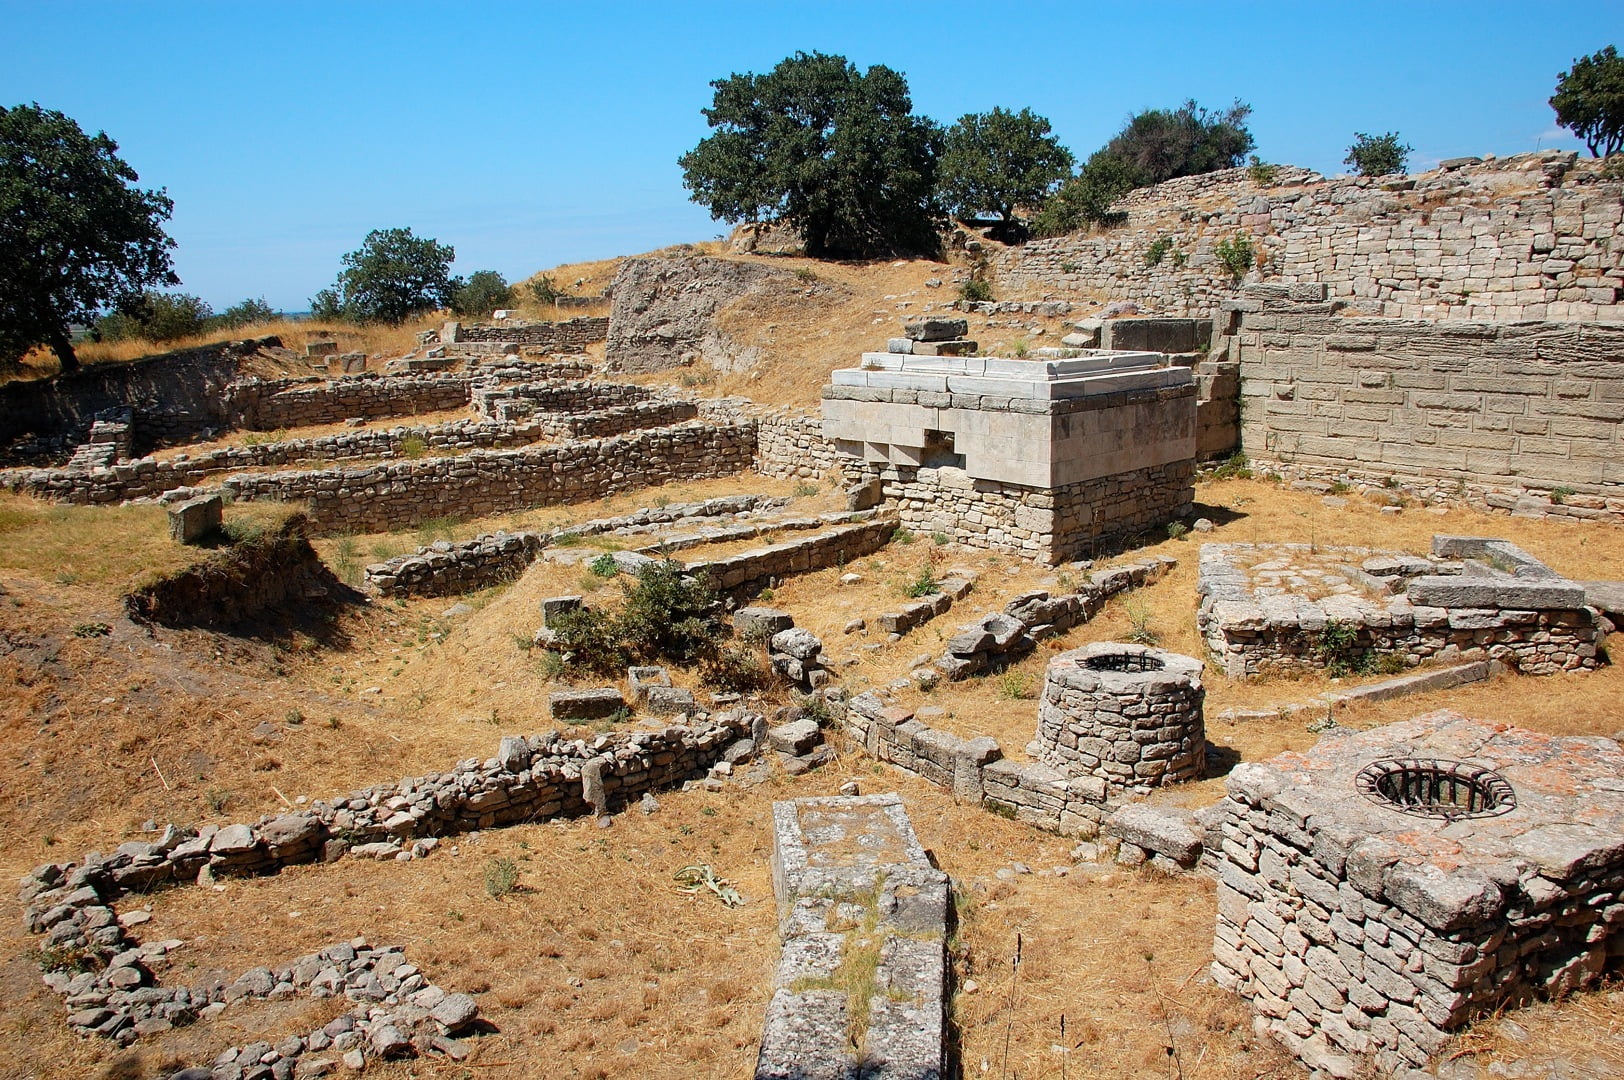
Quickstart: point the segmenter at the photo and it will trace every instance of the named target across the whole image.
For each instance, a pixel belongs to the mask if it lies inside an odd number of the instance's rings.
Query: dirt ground
[[[421,863],[338,863],[124,899],[121,910],[151,906],[141,937],[185,940],[162,977],[167,983],[281,962],[351,936],[406,945],[409,959],[447,989],[474,992],[495,1028],[460,1066],[430,1058],[368,1069],[377,1077],[750,1076],[778,945],[767,865],[772,800],[832,793],[845,781],[902,793],[921,838],[955,880],[959,911],[953,1010],[963,1075],[1242,1078],[1303,1075],[1273,1044],[1254,1038],[1244,1007],[1206,977],[1214,900],[1210,883],[1072,860],[1073,843],[960,804],[927,784],[874,763],[838,741],[840,761],[808,776],[713,792],[661,793],[658,813],[624,812],[605,830],[590,822],[528,825],[459,838]],[[127,621],[117,599],[161,548],[162,511],[132,507],[94,518],[17,499],[0,506],[0,662],[0,872],[10,876],[136,836],[144,822],[227,823],[493,752],[500,735],[544,728],[548,674],[524,641],[538,624],[540,598],[589,588],[585,568],[544,561],[514,582],[470,597],[371,604],[290,632],[243,636],[144,628]],[[1041,568],[916,537],[854,563],[783,582],[769,598],[822,638],[844,684],[853,691],[894,682],[964,622],[1032,588],[1067,589],[1082,567]],[[1203,483],[1197,496],[1218,540],[1290,540],[1424,551],[1433,532],[1503,536],[1576,578],[1616,577],[1624,562],[1624,530],[1411,507],[1394,517],[1354,497],[1343,510],[1257,480]],[[0,924],[4,1076],[146,1078],[252,1039],[309,1030],[329,1007],[306,1001],[230,1009],[218,1021],[175,1031],[125,1052],[68,1034],[61,1001],[40,983],[35,948],[15,912]],[[1197,534],[1129,551],[1174,557],[1177,568],[1001,675],[897,695],[905,704],[941,704],[952,730],[993,735],[1016,758],[1035,729],[1035,690],[1051,652],[1149,627],[1173,650],[1200,655],[1194,624]],[[1494,682],[1338,714],[1342,723],[1364,727],[1442,706],[1557,733],[1610,734],[1618,729],[1619,668],[1592,674]],[[1556,1006],[1534,1006],[1476,1026],[1458,1049],[1478,1061],[1578,1061],[1581,1075],[1624,1075],[1618,990],[1607,987]],[[1219,769],[1311,743],[1310,715],[1221,723],[1221,710],[1309,700],[1331,684],[1317,677],[1241,684],[1209,672],[1207,711]],[[485,522],[440,523],[446,536],[524,525],[540,527],[748,489],[789,495],[791,484],[754,478],[689,485]],[[841,628],[901,605],[909,580],[957,567],[977,571],[975,590],[950,612],[894,643]],[[691,863],[708,863],[747,897],[736,910],[676,890],[671,875]],[[411,533],[317,541],[331,563],[420,541]],[[518,862],[521,888],[497,900],[487,894],[484,871],[498,857]],[[1221,796],[1221,775],[1159,796],[1196,806]],[[833,507],[828,488],[795,496],[795,511]],[[619,590],[599,579],[587,602],[609,603]]]

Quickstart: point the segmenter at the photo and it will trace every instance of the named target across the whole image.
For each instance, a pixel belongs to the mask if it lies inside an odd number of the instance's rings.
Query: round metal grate
[[[1491,770],[1461,762],[1433,759],[1385,759],[1368,764],[1357,775],[1356,784],[1362,794],[1380,804],[1405,813],[1449,819],[1495,816],[1516,807],[1515,793],[1508,781]]]
[[[1094,671],[1131,672],[1136,673],[1160,671],[1165,669],[1165,665],[1161,659],[1153,654],[1135,651],[1124,650],[1119,652],[1110,652],[1087,657],[1083,662],[1084,666]]]

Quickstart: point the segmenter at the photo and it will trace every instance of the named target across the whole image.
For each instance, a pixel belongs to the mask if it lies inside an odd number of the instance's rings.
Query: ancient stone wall
[[[315,525],[326,532],[370,532],[397,528],[444,516],[471,518],[554,503],[580,501],[675,480],[721,477],[749,469],[755,451],[756,433],[752,423],[710,425],[697,422],[564,446],[505,451],[476,451],[462,456],[377,464],[362,468],[232,476],[222,486],[237,499],[306,502]]]
[[[756,470],[764,475],[781,478],[799,478],[816,479],[831,477],[842,480],[851,458],[839,452],[833,442],[823,436],[823,417],[817,413],[801,414],[772,414],[758,417],[758,440]]]
[[[571,413],[592,411],[644,403],[655,398],[656,392],[649,388],[630,384],[543,380],[510,384],[487,384],[474,386],[470,394],[471,405],[477,415],[493,419],[511,419],[539,413]]]
[[[1090,556],[1130,536],[1189,514],[1193,503],[1193,460],[1157,465],[1047,490],[973,479],[957,468],[880,467],[853,460],[856,475],[881,482],[884,506],[895,509],[903,525],[928,533],[943,533],[965,546],[1010,552],[1049,563]]]
[[[458,454],[477,449],[505,449],[526,446],[542,438],[572,434],[572,424],[518,424],[494,422],[458,421],[449,424],[381,430],[357,430],[324,437],[229,447],[166,459],[146,458],[96,468],[18,469],[0,472],[0,488],[62,502],[100,504],[156,496],[175,489],[203,484],[212,476],[227,470],[323,463],[353,458],[392,457],[433,452]],[[577,419],[590,424],[591,417]]]
[[[230,386],[224,400],[229,427],[257,430],[271,430],[341,422],[350,418],[378,419],[460,408],[468,405],[470,386],[478,376],[471,374],[428,374],[382,375],[368,374],[333,380],[243,380]]]
[[[1326,284],[1333,299],[1351,302],[1364,314],[1444,320],[1549,319],[1623,321],[1624,251],[1613,241],[1624,213],[1619,181],[1600,181],[1596,164],[1555,151],[1450,167],[1411,177],[1325,179],[1302,170],[1284,169],[1270,186],[1259,185],[1245,168],[1188,178],[1132,193],[1122,204],[1127,223],[1086,233],[1036,241],[1001,252],[996,263],[999,282],[1133,302],[1165,314],[1208,314],[1236,290],[1212,249],[1233,236],[1251,237],[1264,266],[1263,281]],[[1153,263],[1151,245],[1159,241],[1172,245]]]
[[[1240,361],[1242,442],[1248,457],[1314,472],[1368,477],[1433,478],[1467,487],[1561,489],[1575,507],[1616,514],[1624,511],[1624,326],[1574,323],[1470,323],[1340,317],[1321,304],[1295,304],[1283,299],[1236,301],[1235,333],[1225,338],[1229,359]]]
[[[472,342],[514,343],[542,348],[552,352],[578,352],[590,344],[605,341],[609,327],[609,317],[577,317],[565,321],[529,322],[514,320],[488,324],[459,324],[455,339],[455,343]]]
[[[745,591],[781,578],[854,561],[884,547],[897,528],[895,519],[887,517],[837,527],[813,536],[787,541],[712,561],[696,561],[688,564],[688,570],[697,576],[704,575],[719,592]]]

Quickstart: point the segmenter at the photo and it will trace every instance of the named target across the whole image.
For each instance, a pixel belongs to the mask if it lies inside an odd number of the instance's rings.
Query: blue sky
[[[710,102],[709,80],[768,68],[796,50],[842,53],[861,67],[883,62],[907,75],[917,111],[948,124],[965,112],[1028,106],[1051,119],[1058,135],[1081,159],[1104,142],[1132,112],[1193,99],[1215,109],[1238,97],[1254,106],[1251,127],[1263,158],[1337,173],[1354,131],[1398,131],[1414,148],[1412,170],[1451,156],[1582,146],[1556,125],[1547,101],[1557,76],[1576,57],[1624,40],[1621,0],[1502,3],[1022,3],[669,3],[175,2],[0,1],[0,33],[9,47],[0,75],[0,105],[37,101],[115,139],[146,185],[169,189],[181,287],[220,308],[251,295],[292,310],[335,277],[339,258],[375,227],[407,226],[457,248],[456,273],[493,268],[513,279],[562,262],[627,254],[715,236],[726,228],[687,200],[676,159],[708,132],[700,110]]]

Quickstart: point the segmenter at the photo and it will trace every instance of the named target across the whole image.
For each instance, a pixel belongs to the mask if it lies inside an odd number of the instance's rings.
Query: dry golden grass
[[[920,781],[872,763],[839,741],[841,761],[811,776],[716,794],[662,794],[659,815],[624,814],[605,832],[586,822],[498,829],[418,864],[343,863],[149,897],[155,919],[143,936],[187,939],[169,980],[275,963],[354,934],[407,945],[411,958],[447,988],[475,992],[500,1032],[479,1041],[468,1071],[486,1077],[749,1076],[777,949],[767,867],[772,799],[833,792],[844,779],[903,794],[916,827],[962,894],[958,974],[979,984],[953,1003],[966,1075],[1059,1076],[1060,1017],[1066,1017],[1065,1070],[1076,1076],[1302,1076],[1274,1046],[1254,1039],[1242,1005],[1206,979],[1213,901],[1208,884],[1104,867],[1045,873],[1070,863],[1068,842],[964,805]],[[515,637],[534,631],[540,597],[581,590],[584,568],[540,563],[514,583],[470,598],[471,615],[443,618],[456,598],[372,604],[310,633],[264,643],[201,632],[145,631],[122,619],[116,596],[139,573],[171,562],[159,509],[57,508],[14,497],[0,501],[0,792],[0,875],[131,837],[142,821],[250,821],[304,795],[322,797],[488,755],[500,734],[544,729],[547,677]],[[1065,589],[1067,572],[937,545],[922,535],[858,562],[785,581],[771,599],[822,638],[850,690],[892,682],[962,622],[1030,588]],[[1218,540],[1297,540],[1424,551],[1434,531],[1504,536],[1574,577],[1614,576],[1624,554],[1624,530],[1452,512],[1386,516],[1359,500],[1332,511],[1315,497],[1256,482],[1224,481],[1197,489]],[[60,1001],[39,984],[31,940],[13,918],[0,929],[0,990],[10,1005],[0,1041],[19,1074],[52,1077],[160,1075],[163,1062],[209,1055],[230,1043],[306,1029],[324,1017],[310,1002],[239,1012],[144,1043],[134,1058],[66,1034]],[[1341,713],[1342,723],[1366,727],[1441,706],[1552,732],[1612,732],[1624,676],[1610,668],[1593,675],[1499,681]],[[1524,1038],[1482,1024],[1461,1046],[1505,1061],[1577,1050],[1612,1061],[1616,1040],[1599,1049],[1585,1043],[1617,1014],[1616,989],[1513,1013]],[[1034,732],[1036,703],[997,676],[898,697],[948,709],[944,727],[993,734],[1014,757]],[[839,633],[846,621],[899,607],[908,581],[930,567],[978,569],[977,589],[952,612],[890,645]],[[543,527],[740,490],[788,493],[790,482],[732,477],[486,521],[439,524],[437,534],[460,536],[495,527]],[[1136,550],[1174,555],[1180,563],[1162,582],[1131,597],[1170,648],[1200,655],[1193,622],[1197,535]],[[1208,726],[1224,760],[1253,760],[1313,741],[1304,716]],[[1314,678],[1241,684],[1210,674],[1208,709],[1306,700],[1330,684]],[[670,874],[691,862],[708,862],[750,898],[736,911],[673,891]],[[522,890],[499,902],[484,894],[483,868],[495,856],[519,862]],[[1124,599],[1055,646],[1122,635],[1130,626]],[[358,552],[421,539],[411,533],[317,541],[330,562],[346,541]],[[1222,794],[1218,777],[1159,796],[1198,805]],[[368,1069],[387,1079],[443,1071],[431,1062]],[[75,638],[71,628],[94,618],[113,627],[109,637]],[[1040,681],[1047,646],[1013,670]],[[1040,872],[1001,881],[995,872],[1018,861]],[[1008,967],[1017,933],[1024,943],[1018,983]],[[796,501],[795,511],[828,505],[828,491]],[[866,578],[856,587],[836,584],[847,570]]]
[[[414,348],[416,331],[440,325],[441,316],[431,315],[396,326],[281,319],[218,331],[159,344],[141,340],[110,342],[85,342],[74,351],[83,366],[128,362],[163,353],[220,343],[274,335],[280,338],[284,346],[302,353],[305,343],[335,341],[342,351],[355,351],[392,356],[402,355]],[[46,348],[38,347],[23,358],[17,371],[0,377],[0,381],[45,378],[59,373],[57,357]],[[254,372],[258,374],[282,374],[281,370]]]

